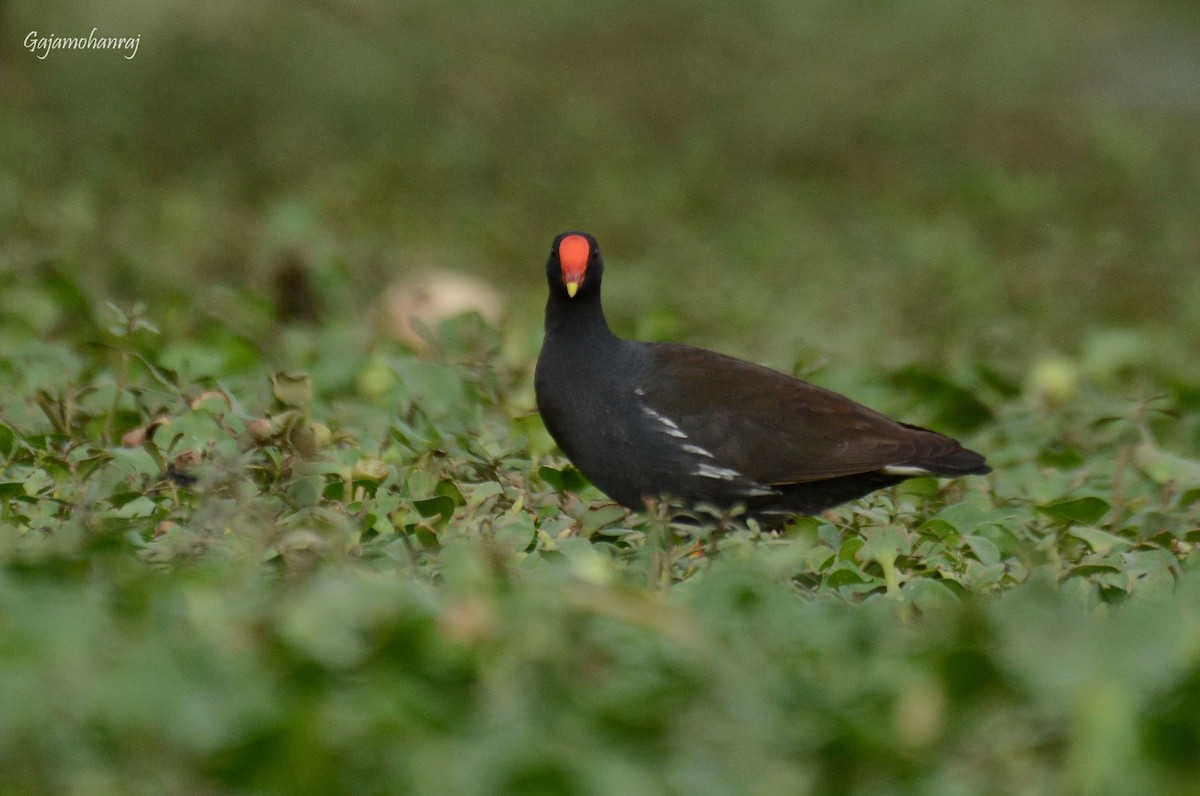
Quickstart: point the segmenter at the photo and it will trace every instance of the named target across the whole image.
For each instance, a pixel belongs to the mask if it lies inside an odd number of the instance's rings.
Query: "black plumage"
[[[640,342],[617,337],[609,330],[601,304],[602,258],[595,240],[584,232],[566,232],[555,238],[546,267],[549,287],[545,337],[535,377],[538,406],[548,430],[574,465],[597,487],[627,508],[642,508],[647,499],[668,498],[727,510],[739,505],[761,522],[774,526],[797,514],[813,514],[915,475],[958,476],[991,472],[983,457],[946,436],[896,421],[831,391],[739,359],[685,345]]]

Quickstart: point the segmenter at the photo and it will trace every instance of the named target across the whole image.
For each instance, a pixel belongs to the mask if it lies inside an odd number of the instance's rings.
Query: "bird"
[[[545,426],[560,449],[584,477],[616,503],[641,511],[664,500],[688,510],[705,509],[740,514],[769,528],[781,528],[797,516],[814,515],[912,477],[984,475],[991,471],[983,456],[940,433],[899,422],[835,392],[754,363],[709,350],[676,343],[637,341],[616,336],[607,323],[600,298],[604,261],[595,238],[584,231],[565,231],[554,238],[545,268],[549,291],[545,312],[545,336],[535,369],[535,399]]]

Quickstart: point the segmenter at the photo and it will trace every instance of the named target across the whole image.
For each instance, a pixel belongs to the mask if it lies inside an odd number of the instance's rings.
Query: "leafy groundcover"
[[[442,345],[426,357],[345,329],[291,330],[273,342],[277,357],[217,320],[166,333],[146,308],[97,307],[46,275],[8,295],[0,383],[0,790],[6,793],[430,793],[505,794],[1195,793],[1200,776],[1200,463],[1177,453],[1196,438],[1197,387],[1145,372],[1148,400],[1118,400],[1082,378],[1068,397],[976,367],[941,376],[910,369],[887,376],[880,387],[937,409],[939,423],[989,455],[994,475],[952,483],[923,478],[768,536],[729,517],[688,532],[610,504],[556,452],[533,410],[530,350],[470,315],[442,327]],[[275,369],[277,358],[304,368]]]

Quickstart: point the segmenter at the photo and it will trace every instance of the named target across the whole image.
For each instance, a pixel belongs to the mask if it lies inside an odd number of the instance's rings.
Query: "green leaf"
[[[581,534],[587,538],[605,526],[623,519],[628,512],[624,507],[613,504],[590,508],[585,512],[581,522]]]
[[[437,495],[444,496],[450,499],[454,507],[465,505],[466,501],[459,487],[455,482],[448,479],[443,479],[436,484],[435,491]]]
[[[1084,525],[1095,525],[1110,509],[1110,505],[1103,499],[1093,496],[1066,499],[1035,507],[1036,511],[1045,515]]]
[[[503,486],[494,480],[482,483],[471,485],[467,493],[466,500],[466,505],[473,507],[478,506],[491,497],[504,494]]]
[[[910,532],[901,526],[889,525],[872,529],[867,532],[867,539],[859,552],[859,558],[865,561],[874,560],[882,569],[889,594],[896,595],[900,584],[900,575],[895,565],[896,559],[901,555],[908,555],[912,550],[912,540]]]
[[[23,485],[25,494],[31,497],[37,497],[50,490],[54,487],[54,477],[45,469],[31,471]]]
[[[497,524],[494,533],[494,538],[497,543],[515,552],[524,551],[532,545],[536,535],[536,529],[533,517],[526,512],[519,512],[507,517]]]
[[[898,491],[902,494],[908,494],[922,496],[927,496],[936,494],[940,488],[939,479],[932,477],[917,477],[907,479],[897,486]]]
[[[0,422],[0,455],[7,457],[12,455],[15,449],[16,440],[16,436],[12,429],[5,423]]]
[[[25,495],[25,481],[0,481],[0,501],[7,500],[14,497]]]
[[[565,466],[559,470],[544,464],[538,471],[539,477],[551,485],[560,493],[578,493],[590,485],[586,478],[575,468],[570,465]]]
[[[835,590],[848,585],[852,586],[873,583],[860,572],[850,568],[843,567],[831,571],[826,577],[825,582],[828,588]]]
[[[912,554],[912,541],[910,531],[898,525],[888,525],[867,531],[867,539],[858,552],[858,557],[863,560],[874,560],[882,564],[886,561],[893,563],[898,556]]]
[[[993,542],[985,537],[976,535],[963,535],[962,539],[970,548],[979,562],[985,565],[993,565],[999,563],[1001,557],[999,550]]]
[[[1132,547],[1132,541],[1099,529],[1085,526],[1073,526],[1069,534],[1084,541],[1097,553],[1106,554],[1115,550],[1124,550]]]
[[[137,499],[145,497],[143,493],[134,491],[122,492],[112,494],[108,499],[108,503],[114,507],[119,509]]]
[[[790,539],[805,539],[811,544],[815,544],[819,538],[819,531],[823,522],[820,518],[809,516],[799,516],[790,520],[786,527],[786,536]]]
[[[433,495],[437,482],[436,476],[425,470],[415,468],[408,471],[406,478],[407,495],[412,499],[423,499]]]
[[[1103,563],[1085,563],[1074,567],[1070,570],[1072,575],[1090,576],[1102,573],[1119,573],[1123,569],[1113,564]]]
[[[1200,461],[1186,458],[1161,450],[1157,445],[1149,441],[1145,441],[1135,448],[1134,461],[1156,482],[1162,484],[1171,483],[1185,489],[1200,487]]]
[[[1186,491],[1181,494],[1178,500],[1178,504],[1180,508],[1187,508],[1200,501],[1200,488],[1194,488]]]
[[[855,561],[858,557],[858,552],[865,546],[865,540],[858,537],[853,537],[843,541],[838,549],[837,557],[839,561]]]
[[[942,518],[934,517],[923,522],[918,526],[917,531],[922,535],[935,542],[941,542],[951,540],[959,535],[958,529],[953,525]]]
[[[148,517],[154,514],[157,507],[155,503],[147,497],[140,495],[133,500],[126,503],[116,510],[114,516],[126,519]]]
[[[922,575],[908,579],[900,588],[901,594],[919,610],[925,612],[957,604],[961,601],[956,593],[942,581]]]
[[[445,521],[449,520],[453,515],[455,508],[455,501],[447,495],[437,495],[430,498],[414,500],[412,502],[414,507],[422,517],[427,518],[438,517]]]
[[[935,517],[951,526],[960,533],[973,531],[976,527],[988,519],[988,512],[971,501],[965,500],[947,506],[938,512]]]

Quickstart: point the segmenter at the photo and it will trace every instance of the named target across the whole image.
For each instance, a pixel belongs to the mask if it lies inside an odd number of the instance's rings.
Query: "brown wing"
[[[715,461],[767,485],[802,483],[875,471],[888,466],[908,466],[952,473],[969,472],[984,465],[982,458],[945,436],[902,424],[834,392],[745,361],[701,349],[672,344],[652,344],[643,388],[645,404],[677,422],[691,442],[713,453]]]

